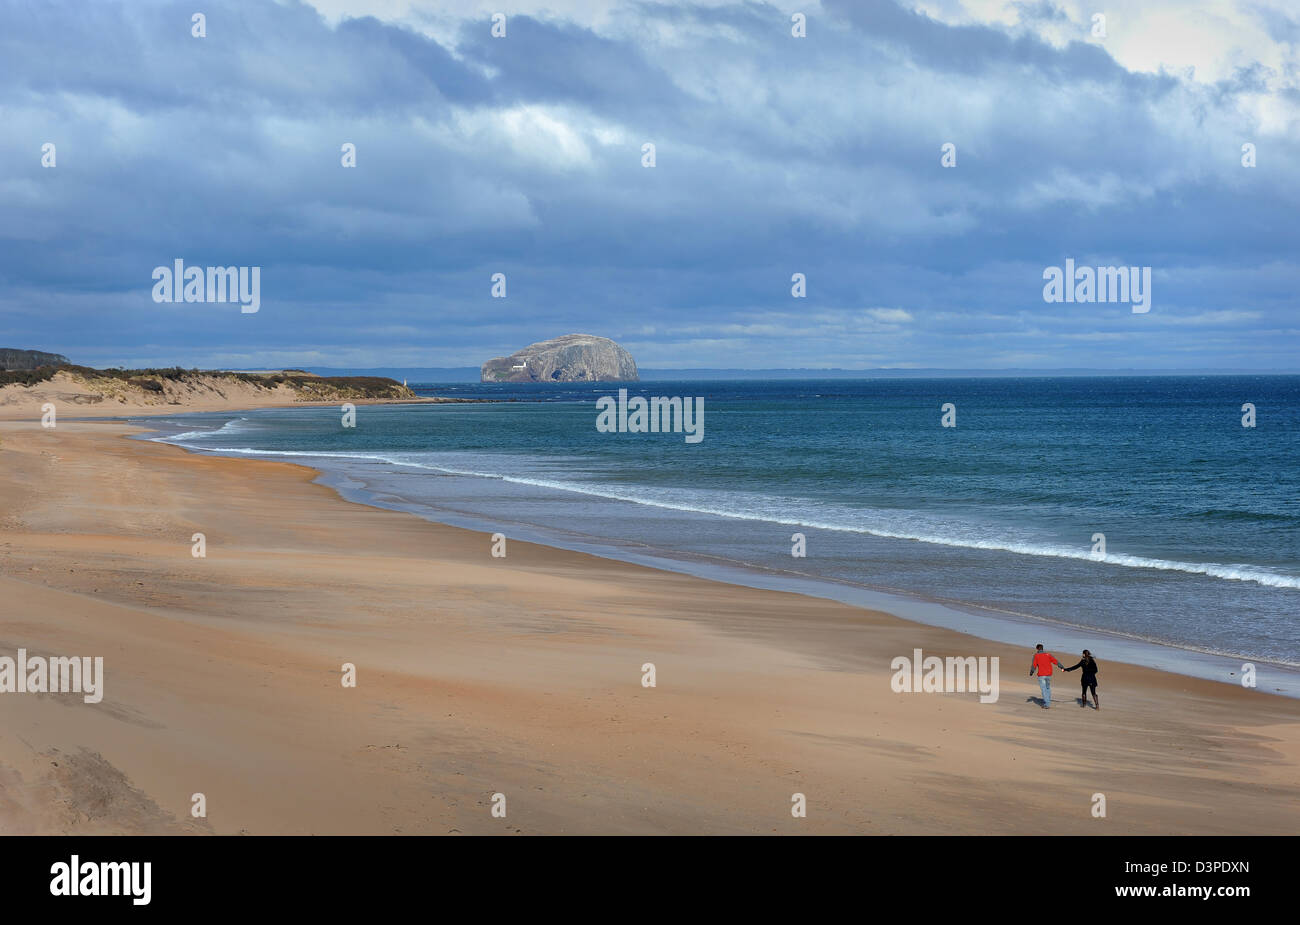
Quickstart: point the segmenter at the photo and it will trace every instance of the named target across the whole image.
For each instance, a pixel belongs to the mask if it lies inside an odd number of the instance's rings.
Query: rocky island
[[[508,356],[491,359],[481,366],[481,382],[639,381],[635,360],[625,349],[608,338],[584,334],[569,334],[530,345]]]

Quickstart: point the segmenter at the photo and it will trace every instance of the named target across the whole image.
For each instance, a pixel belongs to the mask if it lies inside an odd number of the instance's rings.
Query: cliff
[[[530,345],[506,357],[498,357],[488,361],[481,366],[481,381],[487,382],[638,381],[636,363],[627,351],[612,340],[592,335],[570,334]]]

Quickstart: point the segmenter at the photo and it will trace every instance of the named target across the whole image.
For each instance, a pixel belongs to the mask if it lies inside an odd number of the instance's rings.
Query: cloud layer
[[[1296,211],[1300,201],[1300,19],[1282,3],[1149,4],[1108,17],[1105,37],[1093,36],[1092,11],[1073,3],[934,2],[907,4],[829,0],[805,7],[807,37],[792,38],[790,11],[763,3],[552,3],[507,8],[506,37],[491,37],[492,4],[250,2],[209,7],[204,39],[191,36],[192,4],[0,1],[0,277],[0,345],[52,349],[91,364],[410,366],[473,365],[542,338],[579,330],[619,339],[644,366],[1298,367]],[[1065,262],[1153,267],[1152,311],[1134,315],[1126,304],[1045,304],[1042,271]],[[153,303],[151,270],[179,258],[189,264],[262,266],[262,307]],[[506,273],[508,298],[490,298],[491,275]],[[807,299],[791,298],[791,274],[806,274]],[[57,145],[57,167],[40,166],[44,143]],[[356,145],[356,168],[340,166],[342,144]],[[1256,145],[1257,167],[1242,167],[1242,144]],[[943,144],[956,145],[956,167],[940,166]],[[642,167],[644,143],[656,145],[656,166]]]

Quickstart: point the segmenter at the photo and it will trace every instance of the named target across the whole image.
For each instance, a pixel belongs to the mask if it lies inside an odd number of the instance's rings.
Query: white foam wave
[[[194,430],[181,433],[150,438],[154,442],[178,443],[182,441],[199,439],[224,434],[228,435],[243,430],[239,425],[250,420],[244,416],[227,422],[219,427],[207,430]]]
[[[732,519],[912,541],[942,546],[1006,552],[1019,555],[1079,560],[1129,568],[1141,568],[1201,575],[1226,580],[1254,582],[1267,587],[1300,589],[1300,576],[1277,572],[1257,565],[1189,562],[1111,552],[1101,557],[1085,549],[1047,543],[1035,543],[996,538],[984,539],[946,535],[924,529],[902,530],[878,525],[816,519],[808,516],[790,517],[763,510],[745,510],[613,490],[603,486],[450,467],[387,454],[258,450],[251,448],[221,448],[196,446],[192,449],[226,454],[368,460],[462,476],[495,479],[511,483],[574,493],[665,509]]]

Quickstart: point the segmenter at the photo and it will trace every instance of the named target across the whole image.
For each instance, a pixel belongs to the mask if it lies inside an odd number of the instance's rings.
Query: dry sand
[[[29,421],[0,424],[0,654],[103,655],[106,677],[103,703],[86,705],[77,694],[0,694],[0,833],[830,833],[1293,834],[1300,830],[1300,701],[1103,660],[1101,712],[1077,706],[1077,674],[1056,676],[1053,710],[1034,705],[1038,685],[1027,676],[1030,646],[1015,648],[824,600],[742,588],[513,541],[504,560],[491,558],[489,536],[343,501],[300,465],[194,456],[174,447],[125,439],[125,424],[63,422],[48,431]],[[930,655],[1001,656],[1001,698],[985,705],[973,694],[895,694],[889,661],[918,647]],[[191,795],[206,795],[207,819],[191,818]],[[790,815],[793,793],[806,794],[807,819]],[[506,795],[507,818],[490,815],[493,793]],[[358,669],[355,689],[339,683],[345,661]],[[206,534],[207,558],[190,555],[195,532]],[[657,687],[642,688],[642,664],[656,665]],[[1095,793],[1107,797],[1107,818],[1090,814]]]

